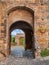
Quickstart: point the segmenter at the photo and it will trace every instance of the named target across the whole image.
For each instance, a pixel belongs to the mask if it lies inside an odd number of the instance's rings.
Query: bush
[[[44,57],[49,56],[49,50],[45,48],[45,49],[41,51],[41,56]]]
[[[15,43],[15,37],[11,37],[11,42]]]
[[[23,46],[25,42],[25,40],[26,39],[22,38],[21,37],[20,42]]]

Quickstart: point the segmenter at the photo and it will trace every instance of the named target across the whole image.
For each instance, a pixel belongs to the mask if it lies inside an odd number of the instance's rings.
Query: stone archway
[[[0,12],[1,12],[0,19],[0,50],[1,52],[0,53],[4,55],[5,53],[6,56],[9,55],[9,44],[8,46],[9,42],[9,39],[8,41],[9,37],[9,29],[12,24],[16,22],[21,20],[22,22],[22,20],[28,23],[32,26],[32,29],[34,29],[34,34],[33,32],[35,39],[35,47],[37,51],[35,52],[36,56],[40,56],[40,54],[38,53],[40,53],[42,48],[43,48],[43,49],[48,47],[48,37],[49,39],[48,34],[48,30],[47,32],[48,24],[45,22],[48,22],[47,13],[49,13],[45,10],[48,9],[48,5],[45,5],[46,1],[45,4],[44,2],[42,6],[41,2],[38,1],[37,3],[35,0],[32,1],[32,0],[31,1],[27,0],[28,1],[24,0],[25,1],[19,0],[14,0],[12,1],[8,0],[10,1],[5,1],[1,2],[0,7],[1,7]],[[43,37],[39,29],[42,28],[44,28],[42,27],[46,28],[46,30],[43,35]],[[43,29],[40,30],[43,31]],[[40,52],[38,51],[39,49],[40,51]],[[43,12],[44,10],[44,14]],[[1,53],[2,52],[4,53]]]
[[[26,45],[25,50],[29,49],[33,49],[32,52],[33,50],[33,55],[35,58],[35,52],[34,54],[35,50],[34,52],[35,48],[34,39],[34,11],[29,8],[28,8],[24,6],[18,6],[16,7],[15,7],[11,9],[8,11],[8,16],[7,21],[8,25],[7,23],[8,26],[7,29],[8,27],[7,32],[7,39],[9,39],[7,43],[8,43],[8,54],[10,54],[10,43],[9,45],[10,41],[10,34],[12,30],[17,29],[21,29],[25,32],[26,40]],[[28,44],[29,44],[29,45],[28,46]]]
[[[34,44],[34,33],[33,35],[34,31],[32,30],[33,28],[29,25],[31,24],[29,24],[24,21],[19,21],[14,23],[10,26],[9,33],[9,53],[11,53],[11,49],[10,51],[11,47],[11,37],[10,39],[11,35],[10,35],[12,30],[16,29],[20,29],[24,31],[25,35],[25,50],[29,49],[32,50],[33,54],[33,58],[35,54],[34,53],[34,47],[35,49]]]

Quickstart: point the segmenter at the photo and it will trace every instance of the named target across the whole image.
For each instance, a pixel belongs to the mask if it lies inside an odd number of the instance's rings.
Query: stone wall
[[[9,19],[8,13],[10,9],[18,6],[24,6],[29,8],[33,10],[34,12],[34,31],[35,43],[35,47],[36,49],[40,48],[38,49],[44,48],[48,48],[49,38],[49,13],[48,15],[49,11],[48,9],[49,5],[47,4],[49,4],[48,0],[1,0],[0,3],[0,51],[1,51],[7,55],[8,55],[8,48],[9,50],[8,43],[8,33],[9,35],[8,30],[8,26],[12,23],[8,23],[10,22]],[[14,18],[9,18],[12,20]],[[13,15],[9,16],[12,17]],[[10,12],[10,14],[11,14],[11,13]],[[15,16],[16,15],[14,15],[14,16]],[[14,19],[14,20],[15,20],[16,19]],[[2,48],[2,49],[1,50],[1,48]]]

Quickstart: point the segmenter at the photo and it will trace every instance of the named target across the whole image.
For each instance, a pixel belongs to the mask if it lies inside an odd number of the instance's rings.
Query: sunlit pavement
[[[29,56],[28,58],[27,55],[24,54],[24,51],[25,51],[23,47],[19,46],[18,47],[14,47],[11,49],[12,50],[11,55],[1,60],[0,60],[0,65],[49,65],[49,57],[45,57],[45,58],[36,58],[36,59],[31,58],[30,55]],[[25,52],[27,54],[27,53],[30,54],[30,51],[27,51]],[[24,57],[23,54],[26,56]],[[29,52],[29,53],[28,52]]]

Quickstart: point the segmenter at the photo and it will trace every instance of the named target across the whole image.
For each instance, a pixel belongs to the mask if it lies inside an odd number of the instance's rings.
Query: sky
[[[12,31],[11,34],[13,36],[14,36],[19,33],[20,34],[21,33],[25,33],[20,29],[16,29]]]

